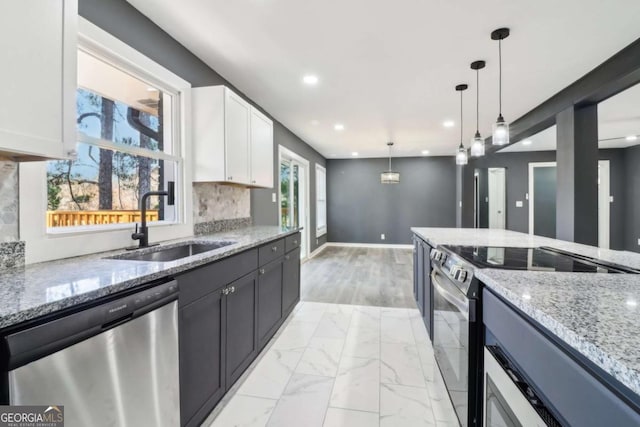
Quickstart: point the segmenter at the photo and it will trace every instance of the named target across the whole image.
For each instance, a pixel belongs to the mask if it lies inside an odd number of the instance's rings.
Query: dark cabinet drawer
[[[284,254],[285,250],[285,244],[284,239],[280,239],[266,244],[262,246],[258,249],[259,255],[258,253],[259,265],[262,266],[276,259]]]
[[[179,275],[177,279],[180,285],[179,304],[181,307],[217,289],[222,287],[243,276],[253,271],[255,271],[258,265],[258,251],[253,249],[242,253],[230,256],[230,257],[195,269]]]
[[[285,238],[285,252],[289,252],[299,247],[300,245],[301,238],[301,234],[299,232]]]

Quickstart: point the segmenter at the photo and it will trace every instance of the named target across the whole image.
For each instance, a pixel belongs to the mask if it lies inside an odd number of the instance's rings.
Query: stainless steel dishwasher
[[[177,300],[178,282],[171,281],[45,323],[10,335],[5,338],[9,353],[9,399],[11,405],[64,405],[65,426],[179,426],[179,382]]]

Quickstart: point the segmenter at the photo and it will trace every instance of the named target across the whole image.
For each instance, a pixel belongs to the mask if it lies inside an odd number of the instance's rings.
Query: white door
[[[273,122],[253,107],[251,110],[251,170],[251,185],[269,188],[273,188]]]
[[[226,181],[245,184],[250,184],[249,164],[250,164],[249,154],[250,138],[250,118],[251,110],[250,105],[237,95],[226,89],[225,102],[225,127]]]
[[[598,240],[598,247],[609,249],[610,245],[610,162],[607,160],[600,160],[598,166]]]
[[[488,175],[489,215],[489,228],[496,229],[505,229],[506,225],[506,195],[505,168],[488,168]]]

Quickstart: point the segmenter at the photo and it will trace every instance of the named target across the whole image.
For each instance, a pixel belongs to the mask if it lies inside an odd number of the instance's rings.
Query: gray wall
[[[328,159],[327,164],[328,238],[329,242],[407,244],[411,243],[410,227],[456,227],[456,172],[455,159],[451,157],[416,157],[414,158],[393,158],[393,169],[400,172],[400,184],[384,185],[380,183],[380,173],[388,168],[388,159]],[[383,242],[379,237],[383,232],[387,237]]]
[[[325,164],[325,159],[318,153],[247,97],[241,91],[199,59],[145,16],[124,0],[79,0],[79,14],[90,21],[191,83],[194,87],[216,85],[224,85],[229,87],[274,120],[274,158],[277,157],[277,146],[281,144],[310,160],[314,172],[316,163]],[[277,192],[277,187],[272,190],[251,190],[251,213],[254,223],[261,225],[278,225],[277,204],[271,201],[271,192]],[[315,174],[312,172],[311,225],[311,229],[315,228]],[[274,183],[278,183],[278,169],[274,168]],[[311,251],[317,247],[316,240],[312,238]]]
[[[473,227],[473,172],[477,168],[502,167],[506,168],[506,196],[507,229],[527,233],[529,217],[528,212],[528,201],[525,196],[528,191],[528,163],[535,162],[552,162],[556,160],[554,151],[542,152],[504,153],[495,153],[479,159],[472,159],[464,170],[463,207],[463,227]],[[615,202],[611,204],[610,219],[610,248],[615,249],[638,250],[637,240],[640,236],[640,224],[632,218],[640,216],[640,201],[635,214],[627,208],[627,200],[634,200],[633,194],[637,194],[640,190],[640,169],[632,166],[634,161],[640,161],[640,146],[626,149],[613,149],[599,150],[599,160],[610,160],[610,192]],[[523,207],[519,208],[515,206],[516,201],[523,201]],[[631,150],[636,150],[636,158],[632,155]],[[635,178],[636,185],[635,190],[633,184]]]
[[[624,149],[625,178],[624,187],[625,191],[624,196],[626,203],[624,235],[625,235],[625,248],[631,251],[640,252],[640,247],[637,240],[640,239],[640,146],[636,146]]]

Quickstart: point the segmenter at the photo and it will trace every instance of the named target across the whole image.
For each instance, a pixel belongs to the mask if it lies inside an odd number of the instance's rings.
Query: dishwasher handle
[[[81,306],[75,313],[56,318],[52,316],[38,325],[18,331],[4,337],[4,345],[8,352],[7,369],[11,370],[51,354],[145,314],[176,299],[178,294],[178,283],[174,280],[155,283],[137,292],[101,303],[95,304],[83,310]]]

